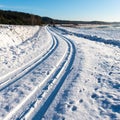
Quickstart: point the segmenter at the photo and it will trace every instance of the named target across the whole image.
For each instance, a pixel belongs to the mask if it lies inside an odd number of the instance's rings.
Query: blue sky
[[[46,16],[57,19],[74,20],[82,20],[89,21],[93,20],[104,21],[120,21],[120,0],[0,0],[0,9],[9,10],[20,11],[24,12],[33,13],[42,16]]]

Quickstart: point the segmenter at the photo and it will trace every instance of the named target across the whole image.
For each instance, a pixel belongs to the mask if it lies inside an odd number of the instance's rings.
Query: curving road
[[[3,106],[2,105],[1,110],[5,111],[3,110],[6,108],[7,113],[3,116],[4,120],[28,119],[26,120],[33,119],[41,119],[44,115],[54,99],[64,82],[67,76],[71,70],[72,68],[73,62],[75,58],[76,49],[75,48],[74,43],[70,40],[59,34],[54,28],[46,27],[46,30],[51,36],[52,43],[50,48],[46,53],[41,56],[39,56],[25,65],[11,73],[10,73],[8,77],[4,78],[0,84],[0,94],[3,95],[4,100],[1,99],[0,102]]]

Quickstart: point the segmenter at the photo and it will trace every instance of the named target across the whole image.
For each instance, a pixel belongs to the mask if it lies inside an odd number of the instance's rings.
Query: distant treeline
[[[39,17],[41,16],[26,13],[13,11],[6,11],[0,10],[0,24],[7,24],[22,25],[36,25],[49,24],[53,23],[53,20],[51,18],[43,17]]]
[[[10,11],[0,10],[0,24],[6,24],[21,25],[36,25],[51,24],[76,24],[74,25],[81,24],[107,24],[109,23],[98,21],[93,21],[89,22],[85,21],[71,21],[61,20],[57,20],[47,17],[42,17],[40,16],[27,13],[12,11]]]
[[[56,25],[57,23],[60,24],[75,24],[73,25],[82,24],[110,24],[108,22],[96,21],[75,21],[61,20],[55,20]]]

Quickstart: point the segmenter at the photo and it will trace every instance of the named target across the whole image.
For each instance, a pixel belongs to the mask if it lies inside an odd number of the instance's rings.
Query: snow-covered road
[[[57,94],[58,91],[62,85],[65,79],[65,78],[70,70],[74,59],[75,54],[75,48],[73,43],[67,39],[59,35],[55,34],[55,32],[50,29],[46,27],[46,31],[48,31],[51,36],[52,44],[50,48],[42,57],[38,57],[34,59],[22,67],[21,67],[14,71],[9,73],[7,76],[2,78],[0,86],[1,94],[3,98],[1,102],[0,100],[1,106],[1,110],[6,114],[4,119],[20,119],[25,117],[27,119],[32,119],[32,118],[40,108],[42,104],[45,106],[47,100],[52,102],[53,98],[54,100],[53,94]],[[46,111],[47,109],[43,108],[42,111]],[[32,111],[32,115],[28,113]],[[42,115],[41,113],[41,119],[44,114]]]
[[[119,96],[120,88],[120,42],[119,33],[113,40],[113,35],[107,39],[105,35],[108,33],[106,29],[102,29],[95,28],[82,30],[77,28],[53,27],[46,26],[44,27],[40,27],[36,26],[31,28],[27,26],[3,26],[0,31],[2,35],[0,37],[1,42],[6,40],[7,41],[0,45],[0,54],[1,59],[0,64],[1,65],[0,72],[1,70],[0,79],[0,120],[41,120],[39,119],[48,120],[104,120],[120,120],[120,94]],[[103,30],[106,34],[102,36],[101,30]],[[2,36],[7,36],[7,38],[2,40]],[[22,35],[23,28],[25,30]]]

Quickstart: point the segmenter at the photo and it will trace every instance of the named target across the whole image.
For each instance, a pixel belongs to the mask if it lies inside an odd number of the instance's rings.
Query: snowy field
[[[41,26],[43,27],[35,26],[20,26],[0,25],[0,120],[68,120],[120,120],[120,25],[80,27],[73,28],[71,27],[57,27]]]

